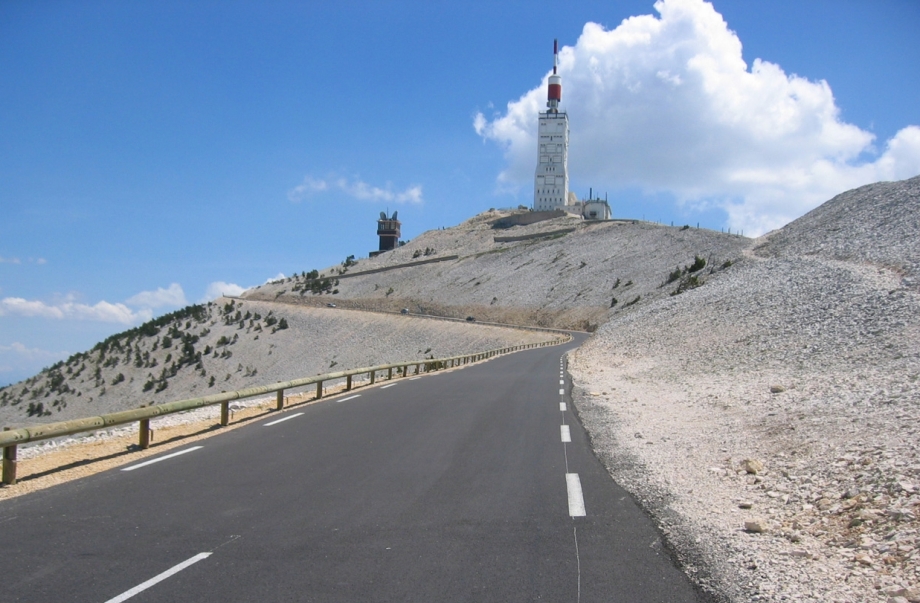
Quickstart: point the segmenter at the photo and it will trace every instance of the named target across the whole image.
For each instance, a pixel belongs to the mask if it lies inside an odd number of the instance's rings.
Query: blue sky
[[[530,129],[551,63],[552,38],[562,45],[563,104],[572,122],[570,185],[580,197],[590,188],[608,194],[615,215],[763,232],[794,218],[838,192],[873,180],[909,177],[920,172],[920,3],[912,0],[798,2],[668,0],[655,7],[652,2],[184,2],[0,1],[0,384],[16,381],[143,319],[284,273],[320,268],[376,248],[375,219],[379,211],[399,209],[405,238],[462,221],[489,208],[531,204],[535,146]]]

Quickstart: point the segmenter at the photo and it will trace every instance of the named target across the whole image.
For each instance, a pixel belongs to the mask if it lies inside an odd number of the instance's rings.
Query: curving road
[[[584,340],[580,334],[571,344],[516,353],[467,368],[381,384],[307,406],[292,408],[253,424],[153,458],[160,461],[128,466],[0,503],[0,601],[48,602],[295,601],[301,602],[418,601],[689,602],[703,600],[666,554],[651,522],[595,459],[569,402],[561,355]]]

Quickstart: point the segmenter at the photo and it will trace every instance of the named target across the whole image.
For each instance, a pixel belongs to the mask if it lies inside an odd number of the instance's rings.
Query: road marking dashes
[[[396,385],[394,382],[393,384],[389,384],[381,387],[380,389],[384,389],[395,386]]]
[[[560,411],[561,411],[565,412],[567,409],[566,403],[565,402],[561,402],[560,405]]]
[[[580,479],[577,473],[566,473],[566,483],[567,487],[569,515],[572,517],[582,517],[586,516],[583,494]]]
[[[120,603],[149,588],[199,561],[208,557],[212,554],[210,551],[198,554],[131,589],[105,602],[108,603]]]
[[[418,377],[414,377],[407,380],[413,381],[411,380],[417,380],[421,378],[421,377],[416,376]]]
[[[170,454],[148,461],[147,461],[121,469],[123,471],[129,471],[156,463],[165,460],[185,454],[202,448],[204,446],[196,446]]]
[[[358,395],[353,395],[348,397],[337,400],[338,404],[339,403],[350,400],[360,397],[360,394],[356,394]]]
[[[559,384],[562,385],[564,385],[564,380],[560,380]]]
[[[561,440],[563,443],[567,443],[571,442],[570,425],[561,425]]]
[[[272,426],[305,414],[301,412],[299,413],[295,413],[285,417],[263,424],[263,426]]]
[[[560,395],[564,395],[564,389],[560,389],[559,392]]]

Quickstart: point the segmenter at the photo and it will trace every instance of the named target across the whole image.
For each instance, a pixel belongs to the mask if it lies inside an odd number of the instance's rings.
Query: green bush
[[[706,263],[705,259],[698,256],[695,256],[693,264],[688,267],[686,271],[689,273],[697,272],[698,271],[705,267]]]

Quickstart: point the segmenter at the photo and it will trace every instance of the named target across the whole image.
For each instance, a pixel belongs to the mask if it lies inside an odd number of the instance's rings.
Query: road
[[[569,384],[562,367],[562,354],[584,340],[580,335],[571,344],[516,353],[462,369],[384,383],[310,405],[291,408],[249,425],[152,458],[160,462],[129,465],[0,503],[1,601],[47,602],[296,601],[302,602],[417,601],[689,602],[702,600],[666,553],[651,522],[594,457],[568,398]]]

